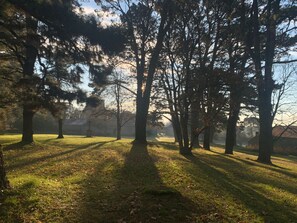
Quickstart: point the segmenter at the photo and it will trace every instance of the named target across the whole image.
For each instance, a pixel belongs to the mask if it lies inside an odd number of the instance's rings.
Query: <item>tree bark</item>
[[[117,129],[117,140],[121,140],[121,126],[118,126]]]
[[[272,108],[271,101],[271,96],[268,95],[270,94],[261,94],[261,97],[259,94],[259,103],[260,101],[259,110],[259,124],[260,128],[259,135],[259,152],[258,161],[262,162],[263,163],[271,164],[271,156],[273,149],[273,140],[272,129],[271,110],[271,106]]]
[[[274,83],[272,75],[272,69],[274,57],[275,48],[276,44],[276,24],[277,20],[276,18],[279,14],[280,4],[280,0],[268,0],[266,7],[266,33],[265,52],[264,59],[265,63],[264,70],[264,75],[262,75],[261,52],[260,44],[261,46],[260,30],[259,15],[258,4],[258,0],[253,0],[253,13],[254,49],[253,60],[255,64],[256,76],[258,93],[259,111],[259,122],[260,126],[259,137],[259,152],[258,161],[264,163],[271,164],[271,156],[273,149],[272,124],[273,120],[272,111],[272,104],[271,100],[272,92],[274,88]]]
[[[32,143],[33,141],[33,119],[34,113],[30,107],[31,106],[24,105],[23,108],[23,126],[22,137],[22,141],[20,142],[27,143]]]
[[[4,163],[3,155],[2,151],[2,147],[0,144],[0,189],[5,189],[9,188],[9,181],[7,179]]]
[[[177,131],[175,126],[176,125],[172,124],[174,137],[174,142],[177,143],[178,141]]]
[[[272,69],[275,49],[276,43],[276,21],[275,16],[278,16],[279,12],[280,4],[280,0],[273,1],[269,0],[267,4],[267,21],[266,28],[267,26],[266,36],[265,63],[264,77],[262,89],[259,89],[259,122],[260,126],[259,139],[259,152],[258,161],[264,163],[271,164],[271,155],[273,151],[273,145],[272,124],[273,120],[272,111],[272,101],[271,103],[272,92],[274,88],[274,81],[272,75]]]
[[[121,107],[121,88],[120,84],[117,83],[115,87],[116,106],[116,136],[117,140],[120,140],[121,138],[121,130],[122,126],[121,113],[122,112]]]
[[[230,106],[229,115],[227,123],[226,137],[225,142],[225,154],[233,154],[233,150],[235,145],[236,145],[236,132],[237,122],[239,118],[240,107],[241,101],[241,96],[240,89],[242,90],[239,85],[239,81],[235,81],[235,85],[230,85],[232,86],[230,94]]]
[[[38,52],[37,48],[39,45],[37,34],[37,29],[38,21],[33,18],[29,15],[26,15],[26,28],[27,32],[26,35],[25,56],[23,68],[23,78],[28,81],[28,85],[26,89],[29,93],[34,86],[31,81],[34,73],[34,67]],[[32,100],[33,95],[27,94],[24,99],[23,112],[23,122],[22,143],[33,143],[33,117],[35,112],[33,111],[34,103]]]
[[[144,107],[144,100],[140,95],[140,98],[137,94],[136,116],[135,125],[135,140],[137,143],[141,143],[145,144],[147,142],[146,137],[146,125],[147,121],[148,109],[147,110],[145,105]]]
[[[176,110],[174,110],[174,113],[172,119],[172,123],[174,127],[175,131],[175,136],[177,141],[179,145],[180,153],[183,147],[183,143],[182,136],[181,126],[178,115]]]
[[[117,136],[117,140],[120,140],[121,138],[121,129],[122,127],[121,122],[120,111],[118,107],[117,112],[117,118],[116,116],[117,120],[117,128],[116,132]]]
[[[190,146],[186,147],[181,147],[179,152],[181,153],[179,154],[186,155],[192,155],[191,149],[188,147]]]
[[[64,138],[63,133],[63,119],[60,118],[58,121],[58,137],[56,138]]]
[[[92,137],[91,123],[91,120],[88,120],[88,128],[86,132],[86,137]]]
[[[236,130],[237,122],[239,115],[239,105],[235,108],[230,108],[229,117],[227,123],[226,139],[225,144],[225,154],[233,154],[233,149],[236,143]]]
[[[182,133],[183,145],[184,146],[180,147],[180,154],[187,155],[192,154],[189,142],[188,125],[188,114],[184,114],[182,118],[181,116],[181,129]],[[186,110],[185,112],[187,112]]]

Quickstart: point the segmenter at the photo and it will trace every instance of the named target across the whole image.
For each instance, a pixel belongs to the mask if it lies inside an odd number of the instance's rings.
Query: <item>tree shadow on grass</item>
[[[260,163],[255,160],[249,159],[245,159],[230,155],[223,154],[215,151],[210,151],[217,156],[210,156],[206,154],[199,154],[199,156],[203,156],[210,163],[217,167],[222,168],[229,171],[230,170],[236,173],[240,172],[246,177],[251,178],[249,180],[262,182],[264,184],[269,184],[280,189],[283,189],[291,193],[296,194],[297,192],[297,188],[293,185],[288,184],[283,178],[287,176],[293,179],[297,179],[297,174],[293,172],[288,168],[285,168],[274,164],[272,165],[268,165]],[[283,175],[283,177],[278,177],[266,176],[264,175],[260,177],[256,176],[252,174],[247,169],[247,165],[251,168],[256,167],[267,169],[279,174]],[[177,146],[172,143],[162,142],[160,144],[164,149],[173,150],[177,150]],[[230,168],[230,165],[235,166],[232,168]]]
[[[174,150],[178,151],[178,147],[176,143],[174,142],[166,142],[159,141],[155,142],[152,142],[151,144],[159,148],[164,148],[170,150]]]
[[[239,163],[221,156],[211,156],[211,164],[207,162],[209,159],[199,158],[193,155],[191,156],[184,156],[189,160],[197,167],[187,170],[197,181],[202,177],[206,177],[213,187],[221,190],[224,194],[228,194],[238,200],[254,212],[263,217],[266,222],[293,222],[297,217],[297,213],[293,210],[289,208],[282,203],[278,203],[268,196],[265,196],[265,191],[254,186],[251,184],[256,182],[262,184],[281,188],[295,194],[297,193],[297,188],[293,185],[287,185],[275,179],[271,178],[271,176],[255,176],[249,173],[249,170]],[[205,176],[197,176],[195,168],[201,169]]]
[[[288,154],[274,153],[276,152],[272,153],[273,158],[277,160],[280,160],[284,158],[289,160],[295,162],[297,161],[297,157],[296,155]],[[236,147],[235,147],[234,151],[243,153],[253,155],[258,156],[258,150],[256,149],[249,149],[244,147],[238,146]]]
[[[196,205],[190,200],[182,196],[180,192],[163,184],[155,164],[148,151],[147,145],[137,144],[133,144],[129,152],[125,153],[123,163],[118,163],[111,158],[102,163],[97,166],[95,171],[85,183],[85,199],[82,203],[81,218],[84,222],[193,222],[192,214],[199,212]],[[107,167],[113,170],[108,171]]]
[[[12,150],[25,149],[30,149],[37,144],[33,143],[35,142],[31,143],[17,142],[16,143],[12,143],[3,147],[5,148],[2,150],[8,151]]]
[[[50,139],[43,140],[38,142],[43,143],[48,143],[49,145],[56,146],[61,146],[63,145],[65,147],[81,147],[77,144],[73,143],[67,143],[67,138],[52,138]],[[85,143],[82,145],[80,146],[82,147],[84,146],[95,145],[99,143],[105,143],[114,142],[117,140],[115,139],[111,140],[106,140],[98,142]],[[95,137],[78,137],[74,139],[77,141],[87,139],[95,139]],[[84,142],[83,140],[82,142]]]
[[[155,142],[151,142],[151,144],[159,148],[165,149],[167,150],[171,150],[175,151],[173,150],[179,151],[179,148],[177,143],[175,142],[170,142],[159,141]],[[201,147],[196,147],[192,148],[192,150],[198,150],[203,148]]]
[[[255,160],[248,158],[245,159],[239,158],[233,155],[228,155],[217,152],[216,151],[212,151],[212,152],[217,154],[228,159],[232,159],[240,162],[250,166],[254,166],[266,168],[284,175],[289,176],[287,177],[297,178],[297,173],[290,172],[290,169],[279,166],[275,164],[267,165],[269,164],[264,164]]]
[[[240,159],[236,157],[230,156],[230,158],[234,159],[249,165],[261,166],[263,167],[279,173],[285,175],[287,175],[289,177],[296,178],[297,180],[297,173],[295,173],[291,172],[289,168],[285,168],[274,164],[269,165],[260,163],[258,161],[254,160],[246,160]]]
[[[20,153],[13,155],[8,156],[6,159],[11,159],[9,160],[17,159],[21,159],[21,161],[15,162],[10,162],[13,164],[7,165],[6,169],[9,171],[15,169],[23,168],[23,167],[47,161],[53,159],[58,159],[55,161],[57,162],[61,160],[56,158],[65,156],[71,154],[75,153],[75,157],[82,153],[86,150],[94,149],[98,149],[99,148],[107,143],[111,142],[113,141],[105,141],[103,142],[99,142],[84,144],[80,146],[76,146],[75,148],[71,149],[65,149],[65,151],[58,150],[58,151],[54,150],[48,155],[35,157],[31,158],[27,155],[35,151],[36,151],[36,147],[32,146],[28,149],[24,151],[23,150],[25,145],[18,143],[12,144],[5,147],[4,150],[18,150],[21,152]],[[50,146],[45,149],[51,149]],[[71,155],[66,158],[71,158]]]
[[[224,169],[230,171],[230,173],[237,174],[251,182],[257,182],[275,187],[289,192],[295,194],[297,193],[297,189],[294,184],[289,184],[287,176],[291,179],[297,179],[296,177],[297,175],[281,167],[274,165],[268,165],[260,163],[256,161],[249,161],[232,156],[228,155],[218,154],[215,159],[212,160],[213,165]],[[270,170],[272,174],[266,175],[268,174],[260,173],[261,169],[258,169],[258,174],[255,174],[253,170],[254,167],[260,168],[264,171],[265,170]]]

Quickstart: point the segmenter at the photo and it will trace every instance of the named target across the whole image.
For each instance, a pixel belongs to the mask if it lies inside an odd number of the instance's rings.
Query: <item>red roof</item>
[[[273,136],[278,137],[281,135],[281,137],[288,138],[297,138],[297,126],[275,126],[273,129]]]

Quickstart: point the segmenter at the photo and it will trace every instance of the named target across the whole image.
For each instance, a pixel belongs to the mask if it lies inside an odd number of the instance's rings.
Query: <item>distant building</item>
[[[297,126],[289,126],[291,127],[283,126],[277,126],[273,128],[274,146],[274,152],[277,153],[288,154],[297,155]],[[258,133],[256,136],[249,140],[247,147],[247,148],[255,150],[258,150],[258,146],[259,136]]]

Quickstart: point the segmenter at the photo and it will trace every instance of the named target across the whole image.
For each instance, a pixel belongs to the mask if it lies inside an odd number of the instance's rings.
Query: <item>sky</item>
[[[95,9],[93,8],[98,8],[98,7],[97,3],[93,0],[79,0],[79,2],[82,6],[82,7],[87,8],[91,8]]]

